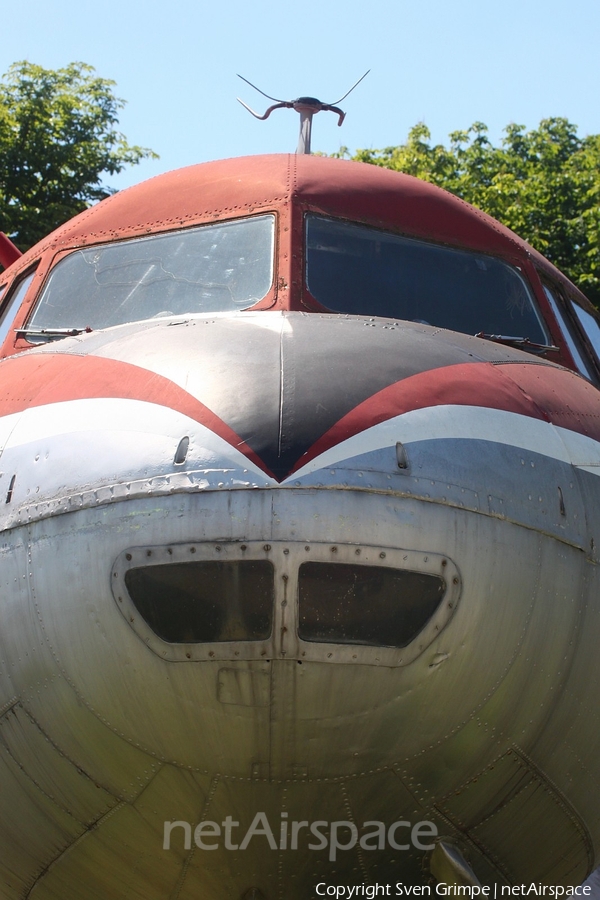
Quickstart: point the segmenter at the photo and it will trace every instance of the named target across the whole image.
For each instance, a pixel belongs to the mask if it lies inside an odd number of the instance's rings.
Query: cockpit
[[[268,294],[274,273],[275,216],[267,215],[201,226],[175,232],[77,250],[61,260],[51,272],[23,334],[33,342],[63,335],[63,331],[97,329],[158,317],[230,312],[252,308]],[[549,338],[525,280],[516,268],[492,257],[412,239],[350,222],[313,215],[306,216],[305,288],[323,310],[350,315],[374,316],[418,322],[469,334],[520,335],[536,344],[549,345]]]
[[[295,310],[406,321],[464,333],[522,349],[567,366],[594,381],[600,376],[600,329],[593,310],[542,257],[494,221],[433,186],[371,166],[309,157],[265,157],[202,165],[154,179],[83,214],[80,229],[64,226],[66,240],[48,239],[43,258],[26,267],[28,253],[12,286],[0,284],[0,335],[4,340],[4,355],[65,336],[158,318],[227,314],[253,309]],[[157,217],[150,222],[150,207]]]

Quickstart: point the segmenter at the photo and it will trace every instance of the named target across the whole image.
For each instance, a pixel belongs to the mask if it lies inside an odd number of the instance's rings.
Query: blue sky
[[[341,96],[368,67],[372,72],[342,105],[348,115],[341,129],[334,114],[320,113],[314,123],[313,148],[332,153],[340,147],[381,147],[403,142],[411,125],[424,120],[436,141],[444,141],[448,133],[479,120],[488,124],[493,141],[499,140],[504,126],[513,121],[534,128],[544,116],[565,116],[578,125],[581,134],[600,133],[600,3],[596,0],[504,0],[497,2],[466,0],[394,0],[305,0],[304,4],[253,0],[159,0],[93,0],[23,0],[14,8],[0,45],[0,72],[21,58],[54,69],[77,59],[93,65],[100,76],[117,81],[116,94],[127,101],[119,126],[130,142],[153,148],[161,156],[108,180],[112,186],[120,188],[176,167],[216,158],[296,149],[297,115],[290,111],[276,111],[266,123],[255,121],[236,101],[237,95],[261,112],[269,103],[235,76],[238,71],[267,93],[289,100],[306,93],[330,102]]]

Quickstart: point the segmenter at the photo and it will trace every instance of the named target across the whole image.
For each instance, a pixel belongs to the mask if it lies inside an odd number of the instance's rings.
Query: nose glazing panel
[[[222,543],[133,548],[121,554],[113,567],[112,586],[118,608],[130,626],[156,654],[168,660],[296,658],[300,660],[372,664],[405,665],[420,654],[440,632],[454,612],[460,593],[461,580],[452,561],[437,554],[339,544],[276,542],[267,544],[228,542]]]

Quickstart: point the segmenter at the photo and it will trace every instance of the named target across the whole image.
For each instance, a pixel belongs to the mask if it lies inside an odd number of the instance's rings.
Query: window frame
[[[227,225],[258,218],[271,217],[273,221],[271,264],[271,282],[265,295],[250,306],[241,309],[222,312],[195,312],[176,314],[171,317],[150,317],[142,319],[134,319],[123,324],[130,324],[134,322],[165,321],[171,318],[184,318],[200,316],[229,315],[238,312],[246,312],[259,308],[268,308],[274,304],[278,280],[279,216],[277,209],[262,209],[249,214],[227,218],[215,218],[165,230],[158,230],[149,234],[146,229],[143,233],[120,236],[112,241],[105,240],[98,242],[81,243],[55,253],[43,276],[43,280],[37,291],[35,299],[22,324],[20,337],[24,344],[24,349],[47,343],[52,340],[60,340],[63,336],[39,340],[32,335],[28,336],[25,332],[32,324],[32,320],[36,313],[49,283],[57,267],[74,254],[81,251],[87,251],[134,242],[169,236],[216,225]],[[96,332],[112,327],[121,327],[118,325],[107,325],[103,328],[91,329]]]
[[[600,346],[597,350],[592,338],[586,329],[584,320],[579,315],[577,311],[579,309],[593,320],[600,330],[600,322],[597,310],[586,309],[583,304],[571,296],[567,296],[567,306],[571,314],[588,354],[595,366],[596,372],[596,380],[600,380],[597,375],[600,373]]]
[[[301,662],[341,663],[397,667],[407,665],[416,659],[439,635],[454,615],[462,593],[462,582],[457,566],[449,557],[436,553],[379,546],[313,542],[206,542],[144,546],[125,549],[116,559],[111,574],[111,586],[116,606],[127,624],[150,650],[166,662],[295,659]],[[274,604],[272,633],[268,640],[200,643],[168,643],[159,638],[138,612],[126,589],[125,576],[130,568],[196,561],[234,561],[248,559],[269,559],[274,567]],[[358,644],[346,644],[302,641],[298,635],[298,574],[301,564],[308,561],[356,564],[407,570],[440,576],[447,586],[438,607],[422,629],[405,648]]]
[[[31,288],[39,267],[39,259],[35,264],[27,269],[16,278],[12,284],[4,286],[4,290],[0,295],[0,348],[3,348],[11,333],[11,327],[19,318],[18,313],[24,303]],[[18,337],[18,329],[15,329],[14,339],[11,343],[11,350]],[[25,288],[22,294],[20,292],[25,284]]]
[[[598,364],[594,357],[590,358],[589,349],[586,342],[582,341],[581,334],[581,327],[577,321],[570,307],[570,303],[566,301],[564,294],[558,285],[542,276],[541,281],[543,290],[553,315],[556,321],[562,338],[567,347],[576,369],[581,376],[592,382],[598,382]]]

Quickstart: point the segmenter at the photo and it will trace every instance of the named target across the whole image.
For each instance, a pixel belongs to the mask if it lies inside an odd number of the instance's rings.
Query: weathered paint
[[[279,215],[277,276],[270,294],[254,311],[133,323],[33,348],[11,331],[0,364],[0,581],[3,598],[0,633],[0,881],[6,898],[82,900],[91,896],[134,898],[242,897],[254,887],[266,898],[306,898],[319,880],[421,883],[427,855],[422,849],[341,851],[334,865],[323,850],[271,851],[258,836],[247,850],[185,850],[181,831],[163,852],[163,822],[239,821],[244,831],[259,810],[277,827],[285,811],[290,821],[431,821],[468,859],[481,882],[579,884],[597,862],[600,843],[598,721],[600,674],[595,664],[599,621],[600,397],[597,387],[573,372],[574,362],[542,293],[535,266],[570,291],[562,276],[501,225],[433,187],[394,173],[328,160],[269,157],[184,169],[118,195],[67,224],[8,270],[8,281],[42,260],[15,327],[22,325],[50,264],[77,246],[269,210]],[[414,323],[325,314],[303,289],[302,215],[307,208],[493,254],[522,266],[561,353],[560,366],[487,341]],[[274,630],[266,641],[168,645],[151,632],[124,591],[125,572],[144,559],[165,562],[187,559],[270,559],[275,571]],[[406,648],[303,642],[298,635],[297,578],[303,560],[334,560],[436,573],[445,579],[444,604]]]

